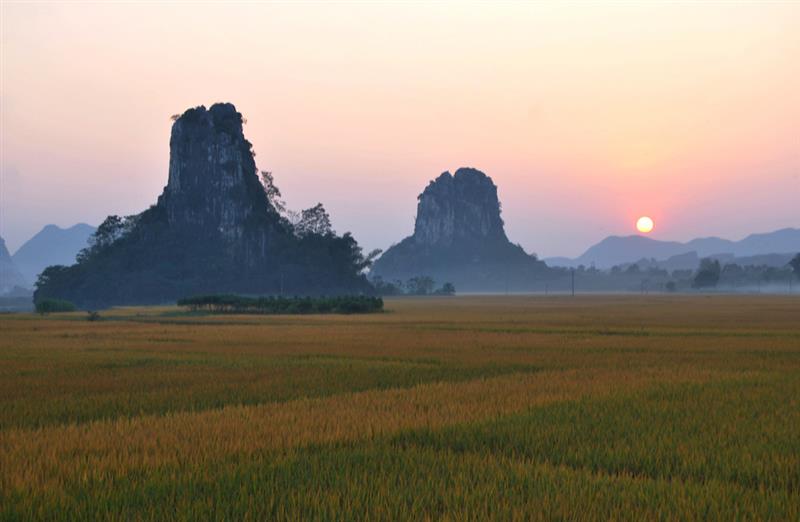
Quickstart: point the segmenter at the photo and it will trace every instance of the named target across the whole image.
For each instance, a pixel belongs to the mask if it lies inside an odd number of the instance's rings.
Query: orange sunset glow
[[[352,232],[366,248],[385,247],[408,232],[420,189],[439,173],[467,165],[482,169],[498,184],[508,236],[539,255],[575,255],[605,235],[630,233],[630,224],[645,212],[661,225],[650,234],[677,241],[708,234],[735,238],[796,223],[800,183],[800,4],[781,2],[760,4],[587,3],[579,8],[565,4],[350,4],[216,4],[130,3],[2,3],[2,206],[0,231],[13,248],[46,223],[100,222],[108,213],[134,213],[150,204],[164,187],[168,158],[169,116],[188,107],[230,100],[245,116],[259,167],[273,172],[290,206],[304,208],[324,200],[338,230]]]

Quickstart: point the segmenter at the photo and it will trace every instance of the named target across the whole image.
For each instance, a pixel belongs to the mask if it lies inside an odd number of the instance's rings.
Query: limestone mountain
[[[430,183],[419,197],[418,210],[413,237],[417,244],[432,246],[450,246],[462,243],[481,243],[489,241],[507,241],[500,213],[500,206],[497,195],[497,188],[489,177],[475,169],[463,168],[456,171],[455,175],[446,172]]]
[[[146,304],[172,302],[181,297],[211,293],[317,295],[321,294],[368,293],[373,289],[361,272],[368,264],[350,233],[339,237],[329,230],[311,234],[297,234],[290,223],[274,207],[259,179],[250,142],[245,139],[242,127],[242,116],[230,103],[219,103],[207,109],[202,106],[188,110],[175,119],[171,132],[168,182],[156,205],[138,215],[124,218],[110,216],[97,230],[74,266],[48,268],[34,298],[55,297],[70,300],[83,307],[99,307],[122,304]]]
[[[517,290],[533,288],[535,281],[547,274],[547,267],[534,256],[527,254],[521,247],[510,242],[505,233],[496,187],[492,180],[481,171],[471,168],[460,168],[453,174],[447,171],[431,182],[419,196],[414,233],[389,249],[377,260],[371,272],[371,277],[379,277],[386,281],[405,280],[418,276],[430,276],[440,283],[453,282],[458,291],[500,291],[510,288]]]
[[[0,295],[4,295],[11,291],[16,287],[28,287],[27,283],[10,256],[5,243],[4,239],[0,237]]]
[[[96,228],[83,222],[70,227],[64,228],[51,224],[46,226],[17,249],[12,258],[25,279],[32,285],[36,282],[39,274],[48,266],[74,264],[79,251],[87,246],[87,242]]]
[[[549,258],[544,260],[551,266],[560,266],[575,267],[582,265],[606,269],[616,265],[636,262],[642,259],[654,259],[658,261],[667,261],[676,256],[694,255],[696,260],[691,268],[696,268],[701,257],[714,257],[728,262],[747,263],[746,259],[734,262],[734,258],[750,258],[756,256],[783,255],[774,257],[775,261],[800,252],[800,228],[784,228],[772,232],[751,234],[740,240],[736,241],[714,237],[696,238],[684,243],[675,241],[663,241],[639,235],[623,236],[609,236],[589,248],[579,258]]]

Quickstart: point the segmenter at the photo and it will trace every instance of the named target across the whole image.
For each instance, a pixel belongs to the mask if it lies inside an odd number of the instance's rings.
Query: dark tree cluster
[[[693,280],[692,287],[698,289],[711,288],[716,287],[719,281],[721,272],[721,267],[718,260],[705,258],[701,260],[700,266]]]
[[[400,280],[392,282],[384,281],[382,277],[376,276],[371,281],[378,295],[391,296],[405,295],[420,296],[432,295],[445,296],[450,296],[455,295],[456,291],[455,287],[452,283],[448,282],[443,283],[441,287],[436,288],[436,283],[434,279],[428,276],[419,276],[413,277],[404,282]]]
[[[799,279],[800,279],[800,253],[798,253],[790,262],[789,264],[792,268],[795,276]]]
[[[636,263],[614,266],[607,270],[600,270],[593,267],[580,266],[574,269],[561,267],[551,267],[550,278],[542,284],[541,289],[558,292],[570,292],[573,276],[577,291],[595,291],[664,292],[683,292],[717,290],[722,291],[758,291],[759,288],[777,290],[783,288],[787,291],[791,288],[792,280],[800,271],[794,268],[795,264],[800,267],[800,254],[786,266],[782,267],[763,265],[741,265],[734,263],[723,263],[716,259],[710,258],[702,259],[697,269],[678,269],[670,271],[656,266]],[[654,259],[646,263],[655,263]]]
[[[383,301],[380,297],[364,296],[302,297],[248,297],[236,295],[208,295],[182,299],[177,302],[178,306],[186,307],[192,311],[204,311],[220,314],[226,313],[239,314],[343,314],[368,313],[379,312],[383,310]]]
[[[47,298],[39,301],[35,304],[36,312],[42,315],[45,315],[49,313],[71,312],[76,310],[76,306],[71,302],[64,300]]]
[[[302,235],[285,234],[273,236],[272,251],[264,254],[259,265],[246,265],[229,253],[228,245],[213,234],[186,235],[167,226],[158,207],[152,207],[136,218],[134,227],[127,228],[128,219],[108,218],[92,238],[88,247],[81,252],[74,266],[49,266],[40,275],[36,285],[35,302],[48,297],[60,297],[74,302],[83,308],[103,308],[113,304],[164,304],[174,300],[176,295],[206,292],[260,292],[277,295],[293,294],[306,295],[368,293],[374,292],[362,272],[369,268],[376,252],[366,255],[351,234],[338,235],[309,232]]]

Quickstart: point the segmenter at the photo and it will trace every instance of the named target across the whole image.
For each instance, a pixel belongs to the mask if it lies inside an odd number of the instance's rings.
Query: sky
[[[646,214],[655,220],[652,238],[678,240],[711,235],[735,239],[800,223],[800,2],[708,3],[288,3],[135,2],[121,3],[15,3],[1,2],[0,231],[12,251],[46,224],[100,223],[107,214],[132,215],[155,203],[167,180],[171,116],[190,107],[228,100],[246,117],[245,135],[253,144],[259,169],[271,170],[291,209],[325,203],[337,232],[351,231],[365,249],[385,248],[412,233],[418,193],[441,172],[469,165],[487,173],[498,186],[508,238],[540,256],[576,256],[605,236],[634,234],[636,218]]]

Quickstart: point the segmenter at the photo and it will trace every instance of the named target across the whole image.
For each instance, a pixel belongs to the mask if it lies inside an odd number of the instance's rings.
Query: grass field
[[[101,322],[87,322],[82,314],[0,315],[0,520],[98,520],[453,519],[800,520],[800,299],[787,296],[632,296],[520,297],[510,296],[386,300],[386,313],[357,316],[219,316],[180,313],[176,308],[120,309],[105,313]]]

